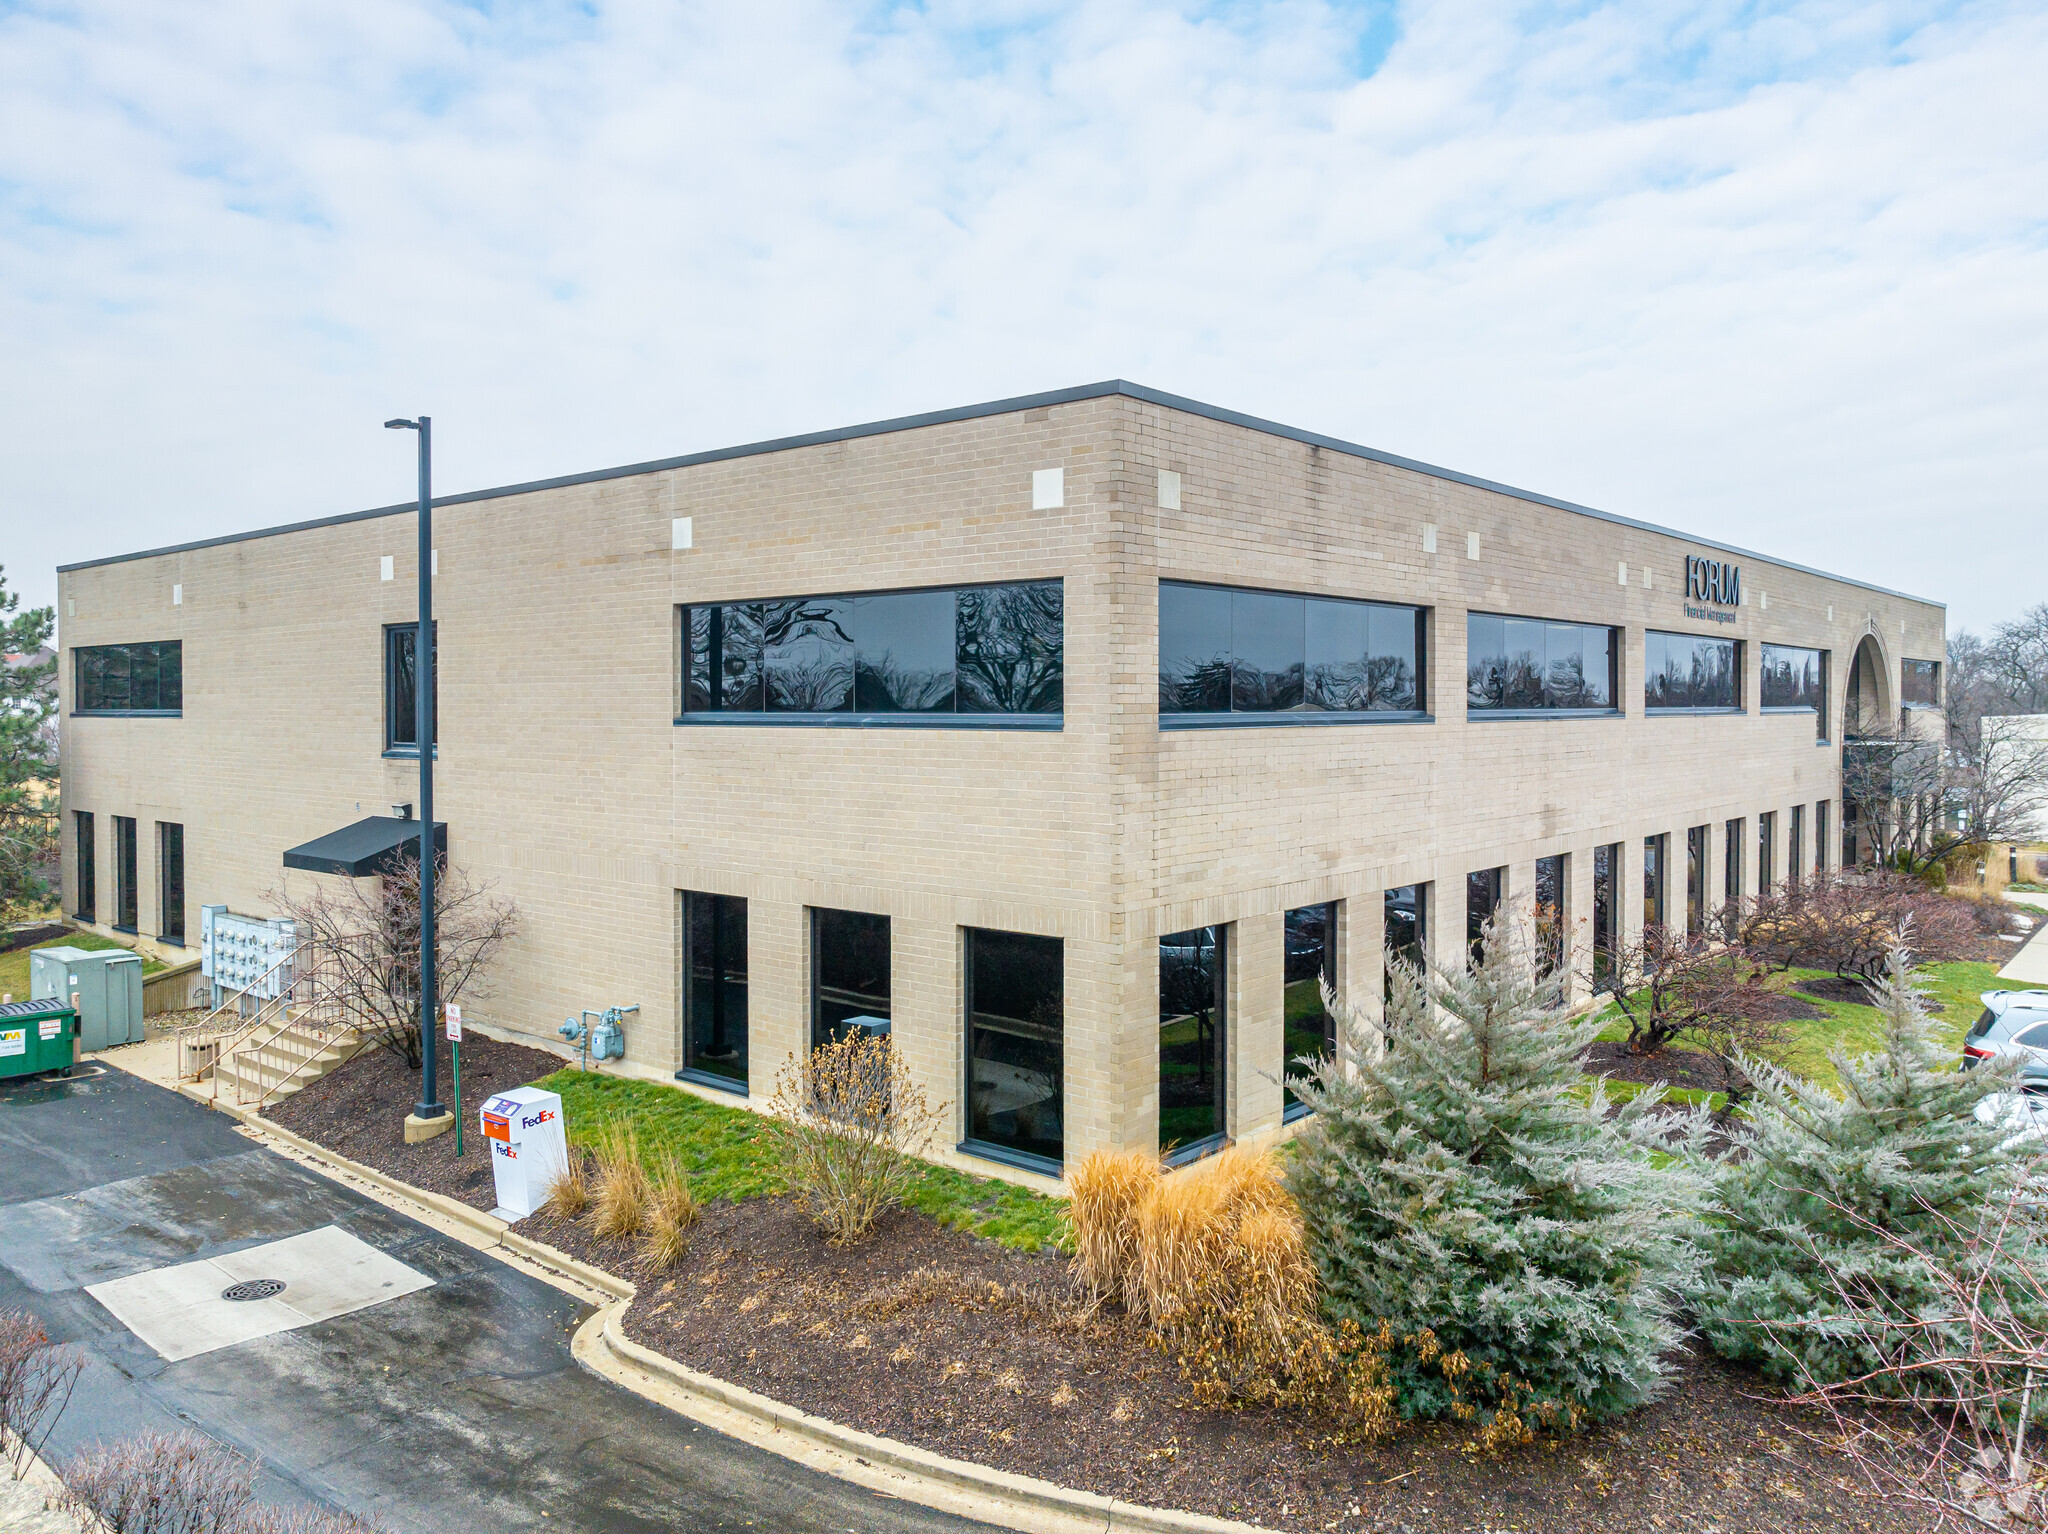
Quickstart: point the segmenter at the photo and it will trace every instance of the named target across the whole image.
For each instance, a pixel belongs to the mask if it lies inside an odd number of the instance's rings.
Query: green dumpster
[[[68,1069],[75,1063],[81,1028],[79,1014],[65,1002],[52,999],[0,1004],[0,1080]]]

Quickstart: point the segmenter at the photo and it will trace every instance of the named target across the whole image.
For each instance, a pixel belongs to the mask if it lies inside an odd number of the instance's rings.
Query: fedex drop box
[[[491,1096],[479,1110],[481,1134],[491,1149],[497,1207],[493,1212],[497,1217],[514,1222],[531,1214],[546,1200],[552,1181],[567,1164],[566,1140],[560,1095],[534,1087],[522,1087]]]

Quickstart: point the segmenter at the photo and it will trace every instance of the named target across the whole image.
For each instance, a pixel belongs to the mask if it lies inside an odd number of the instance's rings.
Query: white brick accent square
[[[1053,468],[1034,470],[1032,478],[1032,510],[1056,509],[1064,506],[1063,468]]]

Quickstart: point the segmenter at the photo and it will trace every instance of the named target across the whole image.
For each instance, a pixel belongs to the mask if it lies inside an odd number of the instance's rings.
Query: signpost
[[[454,1108],[456,1141],[455,1154],[459,1159],[463,1153],[463,1133],[460,1079],[460,1043],[462,1036],[461,1010],[458,1004],[450,1003],[443,1006],[447,1037],[451,1043]]]

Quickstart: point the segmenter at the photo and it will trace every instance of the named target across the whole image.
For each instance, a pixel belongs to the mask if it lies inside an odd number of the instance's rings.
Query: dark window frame
[[[139,935],[139,892],[137,885],[139,870],[138,826],[135,816],[112,816],[114,831],[114,919],[109,925],[115,930]]]
[[[1816,715],[1817,745],[1825,746],[1830,743],[1829,724],[1831,673],[1831,652],[1823,648],[1762,642],[1759,651],[1759,711],[1764,714],[1793,714],[1811,712]],[[1770,701],[1773,654],[1811,655],[1816,659],[1814,700],[1789,703]]]
[[[1310,977],[1326,982],[1334,994],[1339,986],[1338,968],[1339,901],[1326,901],[1284,911],[1282,920],[1283,958],[1282,989],[1283,1085],[1283,1122],[1292,1122],[1314,1111],[1296,1097],[1287,1083],[1298,1058],[1308,1052],[1287,1046],[1287,990]],[[1294,918],[1320,911],[1322,923],[1321,955],[1315,976],[1302,975],[1297,979],[1288,977],[1298,968],[1291,927]],[[1316,1058],[1326,1060],[1336,1055],[1336,1019],[1321,1006],[1318,992],[1321,1040]]]
[[[682,1063],[673,1075],[678,1079],[744,1097],[751,1094],[749,1049],[751,932],[746,898],[696,890],[680,890],[678,908],[681,936]],[[740,1073],[736,1076],[698,1065],[696,999],[698,959],[694,902],[710,902],[704,913],[711,934],[710,981],[712,992],[714,1044],[722,1033],[731,1042],[731,1024],[726,1014],[727,988],[732,968],[723,947],[737,906],[737,934],[740,950],[738,965],[740,996],[737,1055]]]
[[[1670,845],[1669,833],[1659,833],[1643,838],[1643,924],[1646,929],[1652,926],[1668,928],[1669,903]]]
[[[956,1147],[958,1152],[1056,1178],[1064,1175],[1065,997],[1065,968],[1064,939],[1053,935],[1010,932],[1002,929],[965,927],[961,928],[963,1053],[962,1066],[962,1138]],[[1058,951],[1059,984],[1057,1065],[1052,1098],[1061,1128],[1060,1156],[1054,1158],[977,1135],[974,1106],[976,1046],[976,978],[979,961],[976,940],[981,936],[1053,945]],[[1003,1020],[1029,1025],[1031,1020],[1010,1018]]]
[[[883,1000],[888,1009],[889,1037],[893,1040],[894,1002],[894,957],[893,922],[887,914],[815,906],[808,907],[809,969],[809,1040],[812,1050],[826,1042],[831,1035],[822,1018],[827,1004],[823,975],[825,959],[825,943],[820,929],[824,920],[833,917],[847,917],[880,923],[884,948],[882,983],[888,988]],[[862,993],[847,991],[846,995],[857,996]],[[872,1005],[873,997],[868,997],[867,1004]]]
[[[1230,955],[1234,924],[1216,923],[1159,936],[1158,945],[1163,951],[1170,939],[1207,933],[1214,952],[1214,974],[1212,1008],[1214,1015],[1214,1036],[1210,1045],[1210,1067],[1215,1075],[1210,1098],[1217,1125],[1214,1131],[1193,1141],[1167,1145],[1164,1116],[1166,1109],[1164,1044],[1160,1044],[1158,1101],[1160,1116],[1158,1134],[1162,1159],[1172,1167],[1196,1161],[1231,1142],[1229,1117],[1231,1086],[1228,1067],[1230,1025]],[[1163,1005],[1164,979],[1162,972],[1160,988]],[[1200,1050],[1199,1027],[1196,1047]]]
[[[156,866],[159,918],[157,940],[183,948],[187,930],[185,916],[185,856],[183,824],[158,821],[156,825]]]
[[[1645,629],[1645,655],[1643,671],[1644,713],[1649,716],[1736,715],[1746,713],[1744,679],[1747,658],[1744,640],[1724,635]],[[1652,688],[1664,668],[1662,662],[1652,664],[1659,651],[1656,641],[1684,641],[1693,645],[1726,646],[1730,653],[1728,673],[1730,701],[1711,703],[1658,703],[1652,701]]]
[[[1228,675],[1222,690],[1227,702],[1225,707],[1196,709],[1160,707],[1157,726],[1162,730],[1432,723],[1429,694],[1430,633],[1433,610],[1427,606],[1389,600],[1162,577],[1158,582],[1154,635],[1163,636],[1165,594],[1168,588],[1213,594],[1233,600],[1240,596],[1359,608],[1369,625],[1373,611],[1402,615],[1413,624],[1413,684],[1416,707],[1405,709],[1329,709],[1307,705],[1308,641],[1304,627],[1300,679],[1301,701],[1283,709],[1239,708],[1239,695],[1249,690],[1241,685],[1234,627],[1219,651],[1227,660]]]
[[[1065,579],[1058,576],[844,592],[796,597],[740,598],[675,605],[677,673],[675,726],[719,727],[771,726],[1059,731],[1065,727]],[[758,709],[692,706],[695,659],[693,613],[705,613],[712,630],[723,635],[726,609],[847,605],[851,619],[859,603],[891,598],[949,596],[955,599],[953,705],[906,711],[858,707],[862,686],[860,637],[857,622],[844,625],[851,664],[846,707],[823,710],[776,708],[770,703],[765,634],[753,684],[760,694]],[[1058,591],[1060,632],[1057,676],[1040,677],[1034,685],[1041,693],[1057,687],[1056,707],[1006,710],[960,707],[971,687],[961,681],[958,599],[966,593],[1049,587]],[[698,693],[708,700],[710,691],[707,677]]]
[[[73,914],[76,918],[89,924],[97,924],[97,906],[96,827],[94,811],[74,810],[74,860],[75,904]]]
[[[1468,967],[1476,967],[1483,959],[1483,930],[1486,922],[1497,917],[1503,908],[1507,893],[1508,865],[1497,865],[1489,868],[1468,871],[1466,882],[1466,946]]]
[[[1708,915],[1708,895],[1709,861],[1711,854],[1711,822],[1687,828],[1686,836],[1686,930],[1688,937],[1704,936]]]
[[[183,686],[182,640],[162,640],[73,647],[73,717],[177,718],[182,716]],[[146,651],[159,703],[148,707],[131,707],[134,662]],[[119,657],[122,692],[120,702],[107,701],[106,687],[114,679],[104,671],[96,678],[88,674],[96,668]],[[165,660],[172,657],[177,701],[167,707],[161,703]]]
[[[1824,873],[1828,865],[1828,846],[1830,834],[1831,800],[1823,799],[1815,801],[1814,832],[1812,867],[1816,874]]]
[[[1626,843],[1598,844],[1593,850],[1592,927],[1593,988],[1596,993],[1612,991],[1616,982],[1616,959],[1622,945],[1620,916],[1622,907],[1622,867],[1626,852]]]
[[[383,628],[384,734],[383,752],[388,757],[417,757],[417,667],[412,705],[405,710],[405,731],[414,738],[400,738],[398,705],[400,653],[408,641],[416,650],[418,622],[385,624]],[[437,669],[434,674],[433,713],[429,725],[438,757],[438,711],[441,692]],[[432,624],[429,639],[430,661],[438,667],[438,622],[437,618]]]
[[[1757,893],[1764,894],[1777,880],[1776,852],[1777,816],[1775,811],[1765,811],[1758,814],[1758,864]]]
[[[1469,720],[1506,721],[1575,718],[1618,718],[1627,715],[1622,703],[1624,627],[1617,625],[1479,609],[1467,609],[1465,711]],[[1607,633],[1608,672],[1606,705],[1559,705],[1523,702],[1494,705],[1473,703],[1474,686],[1472,633],[1475,620],[1541,624]],[[1535,684],[1539,695],[1548,688],[1549,659],[1546,651],[1545,664],[1546,677]]]
[[[1942,665],[1941,661],[1904,658],[1901,662],[1901,698],[1903,707],[1909,709],[1937,709],[1941,708]],[[1924,689],[1916,685],[1916,678],[1926,683]],[[1925,696],[1915,696],[1924,690]]]

